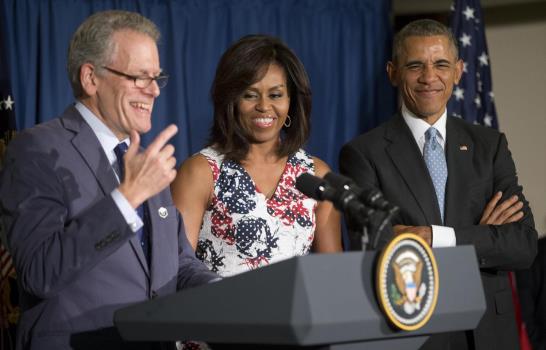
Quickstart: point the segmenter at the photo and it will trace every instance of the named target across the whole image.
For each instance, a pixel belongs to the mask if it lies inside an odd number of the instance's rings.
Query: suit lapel
[[[105,196],[109,195],[119,184],[113,169],[102,147],[93,131],[81,116],[75,107],[71,106],[65,112],[62,117],[62,121],[65,128],[74,132],[75,136],[72,140],[73,147],[81,154],[83,160],[95,176],[102,191]],[[149,278],[149,272],[148,265],[138,238],[135,234],[129,241],[143,269]]]
[[[445,219],[446,226],[456,226],[457,219],[460,215],[460,210],[462,206],[466,205],[468,195],[467,191],[460,191],[464,188],[468,188],[468,184],[473,180],[472,162],[474,151],[474,144],[471,138],[466,134],[462,128],[458,127],[452,117],[448,117],[446,127],[447,140],[446,149],[446,158],[448,169],[448,176],[446,188]]]
[[[103,193],[107,195],[119,185],[113,169],[96,136],[92,130],[73,106],[71,106],[65,112],[62,118],[64,126],[69,130],[75,132],[75,136],[72,140],[73,147],[81,154],[82,158],[96,178]]]
[[[412,194],[417,205],[421,210],[428,224],[436,224],[441,225],[442,221],[434,190],[434,187],[422,155],[414,138],[400,114],[397,114],[389,124],[386,129],[385,138],[392,143],[387,148],[387,152],[391,158],[400,175],[404,180],[409,190]]]
[[[161,206],[160,195],[155,195],[148,200],[149,220],[150,227],[148,231],[150,239],[150,268],[152,272],[152,277],[162,276],[161,271],[158,271],[163,267],[158,264],[159,258],[159,254],[164,254],[166,250],[161,246],[168,241],[159,237],[162,231],[158,228],[162,227],[161,219],[159,216],[158,211]],[[152,281],[152,285],[154,285],[154,281]],[[158,229],[157,232],[154,228]]]
[[[139,262],[149,280],[150,278],[150,273],[148,263],[143,250],[139,239],[137,235],[136,234],[130,239],[130,243],[135,254],[137,255]],[[148,230],[151,231],[151,229]]]

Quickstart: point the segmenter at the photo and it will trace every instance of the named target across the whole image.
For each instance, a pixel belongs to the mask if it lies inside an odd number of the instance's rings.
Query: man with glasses
[[[153,23],[139,14],[121,11],[108,11],[95,14],[82,23],[71,40],[68,55],[68,70],[73,91],[77,101],[58,118],[23,131],[9,146],[0,186],[0,206],[20,283],[22,312],[17,338],[17,349],[107,349],[134,348],[135,344],[123,343],[113,327],[113,312],[128,303],[144,301],[218,278],[196,259],[184,232],[181,217],[173,205],[168,186],[175,177],[174,148],[166,142],[178,131],[174,125],[165,128],[145,150],[140,149],[140,135],[151,130],[151,118],[154,102],[167,82],[167,76],[161,72],[157,47],[159,32]],[[138,348],[157,348],[157,344],[138,343]]]

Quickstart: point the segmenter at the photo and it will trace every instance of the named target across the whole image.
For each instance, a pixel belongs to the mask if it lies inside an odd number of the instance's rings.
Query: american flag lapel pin
[[[460,151],[468,151],[468,146],[466,145],[460,145],[459,148]]]

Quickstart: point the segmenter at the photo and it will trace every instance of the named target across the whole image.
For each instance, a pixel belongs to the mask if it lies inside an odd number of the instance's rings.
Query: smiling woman
[[[237,104],[241,126],[248,134],[249,139],[254,143],[261,143],[270,142],[277,143],[280,132],[285,123],[288,118],[288,113],[290,102],[290,98],[286,84],[286,76],[283,68],[277,64],[273,63],[267,67],[267,71],[262,79],[249,87],[243,94]]]
[[[341,252],[340,224],[338,214],[329,203],[318,203],[295,189],[295,178],[304,172],[323,176],[330,169],[323,161],[310,155],[301,148],[308,138],[310,126],[311,94],[308,77],[301,62],[287,46],[276,38],[262,35],[245,36],[230,47],[223,55],[218,65],[212,88],[212,98],[214,105],[214,119],[208,147],[184,162],[171,188],[174,201],[182,214],[187,235],[198,256],[212,270],[223,276],[230,276],[298,255],[308,254],[312,250],[318,252]]]

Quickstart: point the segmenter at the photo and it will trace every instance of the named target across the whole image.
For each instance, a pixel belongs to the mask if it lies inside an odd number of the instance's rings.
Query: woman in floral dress
[[[337,252],[342,251],[339,214],[329,202],[318,202],[295,189],[296,177],[305,172],[321,177],[330,170],[324,162],[301,149],[308,138],[310,126],[311,94],[308,77],[301,62],[287,46],[276,38],[263,35],[252,35],[241,38],[224,53],[218,65],[212,88],[212,98],[214,106],[214,120],[208,146],[184,162],[172,186],[173,198],[183,217],[186,233],[198,256],[214,271],[223,276],[230,276],[288,258],[313,252]]]

